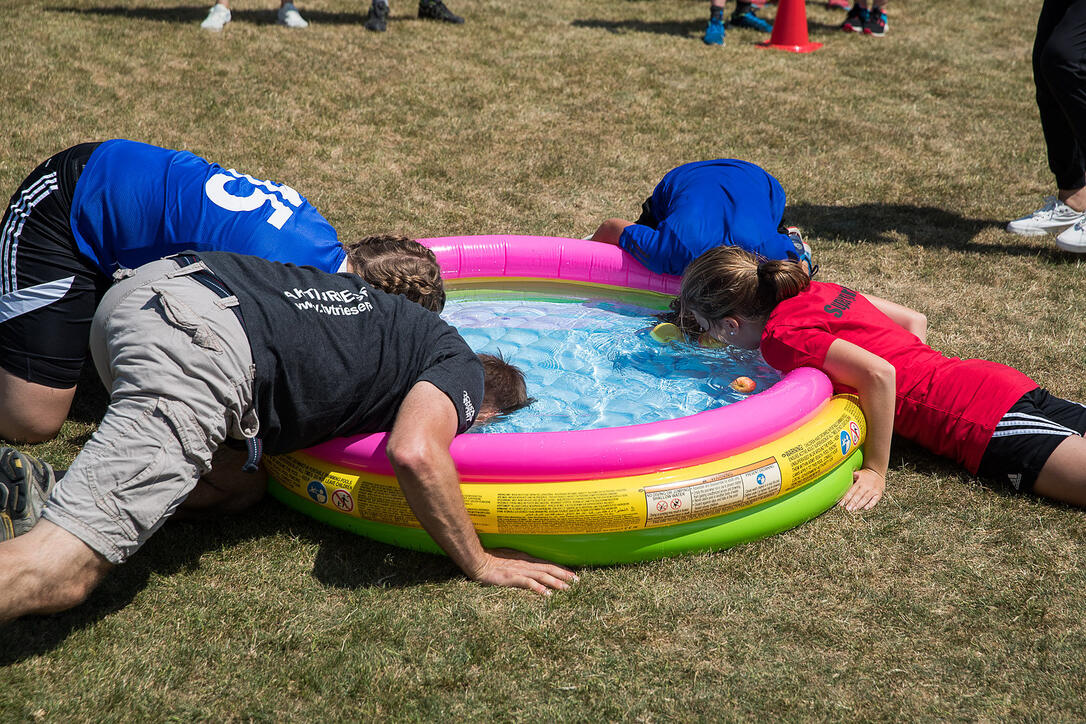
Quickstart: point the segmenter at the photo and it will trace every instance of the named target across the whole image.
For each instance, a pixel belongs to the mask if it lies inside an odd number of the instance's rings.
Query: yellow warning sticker
[[[727,471],[704,478],[644,488],[648,526],[668,525],[722,515],[775,497],[781,492],[782,482],[781,470],[775,459],[769,458],[740,468]]]
[[[719,516],[769,500],[811,482],[839,465],[863,440],[867,428],[854,398],[838,397],[803,426],[763,446],[714,461],[682,468],[617,478],[555,482],[460,483],[464,504],[477,531],[486,533],[547,534],[609,533],[663,526]],[[264,458],[266,466],[276,482],[301,497],[342,514],[376,522],[405,527],[420,527],[394,477],[341,468],[301,453]]]

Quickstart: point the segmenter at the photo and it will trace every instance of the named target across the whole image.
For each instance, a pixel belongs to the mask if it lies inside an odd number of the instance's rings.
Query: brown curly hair
[[[349,263],[349,270],[383,291],[393,294],[400,294],[434,312],[441,312],[445,306],[446,296],[439,266],[434,252],[410,237],[395,235],[371,235],[355,241],[343,243]]]

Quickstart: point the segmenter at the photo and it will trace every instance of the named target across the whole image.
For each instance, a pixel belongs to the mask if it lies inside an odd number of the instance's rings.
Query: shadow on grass
[[[696,20],[661,19],[652,21],[629,19],[625,20],[589,19],[579,19],[571,22],[572,27],[600,29],[613,33],[628,31],[680,36],[685,37],[695,35],[700,36],[704,32],[708,18],[708,9],[703,2],[697,2],[698,7],[705,13]],[[840,22],[825,23],[808,19],[808,35],[836,35],[841,33],[840,24],[845,19],[842,11]],[[734,39],[748,40],[753,44],[768,39],[769,35],[735,27],[735,32],[745,34]],[[771,6],[758,10],[758,15],[772,23],[777,12]],[[807,6],[825,7],[825,3],[812,0],[808,0]],[[728,23],[728,32],[734,28]],[[733,40],[732,36],[728,36],[729,41]],[[731,12],[730,7],[727,14]]]
[[[705,29],[706,19],[701,19],[689,21],[671,20],[666,19],[657,21],[629,20],[584,19],[571,21],[571,27],[599,29],[614,33],[629,31],[681,36],[685,37],[703,33]]]
[[[88,7],[49,6],[44,9],[49,12],[109,16],[119,16],[135,19],[198,25],[206,16],[215,0],[209,0],[206,4],[196,6],[152,7],[113,6],[107,7]],[[303,8],[303,16],[307,21],[320,24],[359,25],[365,22],[366,12],[354,13],[328,12]],[[267,10],[240,10],[231,8],[231,22],[239,22],[257,25],[275,25],[277,17],[278,5],[269,1]],[[362,10],[368,11],[368,3],[361,3]],[[395,22],[396,18],[390,18],[390,22]]]
[[[374,587],[398,588],[448,580],[461,575],[453,563],[444,557],[396,548],[318,523],[267,498],[251,510],[240,515],[200,521],[170,521],[128,562],[113,569],[85,603],[70,610],[49,616],[28,616],[0,628],[0,668],[48,652],[61,645],[71,634],[94,624],[129,605],[146,587],[153,576],[168,576],[199,570],[204,553],[232,549],[248,541],[279,536],[319,546],[311,575],[324,586],[346,589]]]
[[[890,243],[904,239],[907,243],[924,247],[1007,256],[1048,256],[1050,261],[1060,263],[1073,263],[1077,261],[1075,255],[1061,253],[1054,244],[1043,245],[1003,231],[1007,220],[969,218],[942,208],[897,204],[869,203],[850,206],[834,206],[801,203],[787,206],[784,215],[784,223],[798,226],[807,236],[842,240],[855,243]],[[1002,233],[994,242],[978,241],[977,237],[988,230],[998,230]]]

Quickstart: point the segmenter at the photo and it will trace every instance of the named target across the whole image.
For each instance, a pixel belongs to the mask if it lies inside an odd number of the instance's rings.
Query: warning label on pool
[[[820,478],[855,453],[863,441],[867,430],[858,406],[850,398],[835,402],[802,429],[785,435],[771,443],[721,460],[615,478],[545,482],[461,482],[462,502],[476,530],[482,534],[545,535],[605,534],[650,529],[718,517],[751,507],[790,493]],[[305,506],[316,505],[337,515],[407,528],[420,528],[394,476],[365,471],[352,471],[300,453],[265,458],[266,467],[276,483],[302,500]]]
[[[725,514],[738,509],[748,507],[778,495],[781,491],[782,481],[781,468],[773,457],[735,469],[706,477],[644,488],[647,510],[646,527],[667,525]]]

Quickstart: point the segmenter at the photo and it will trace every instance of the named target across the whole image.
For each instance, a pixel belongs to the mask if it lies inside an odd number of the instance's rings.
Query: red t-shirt
[[[975,474],[997,423],[1025,393],[1038,387],[1027,375],[1004,365],[983,360],[950,358],[939,353],[887,317],[862,295],[836,284],[813,282],[803,293],[779,303],[769,317],[760,344],[765,361],[783,373],[804,365],[822,369],[827,352],[834,339],[843,339],[887,360],[896,370],[895,432],[938,454],[955,459]],[[853,392],[849,388],[834,382],[835,392]]]

